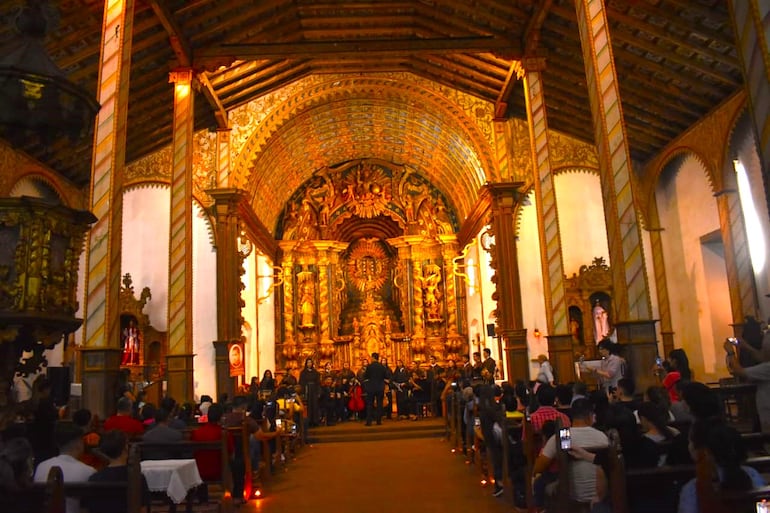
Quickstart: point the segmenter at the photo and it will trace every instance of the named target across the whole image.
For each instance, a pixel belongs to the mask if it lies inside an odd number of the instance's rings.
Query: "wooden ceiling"
[[[573,0],[326,0],[136,0],[129,104],[127,158],[129,162],[171,143],[172,91],[167,72],[181,63],[201,71],[203,98],[196,102],[196,129],[217,127],[228,111],[313,73],[363,73],[375,71],[407,71],[494,103],[497,115],[525,117],[523,93],[510,72],[513,60],[535,53],[547,57],[544,81],[550,127],[590,142],[593,130]],[[632,158],[642,163],[743,85],[728,8],[724,0],[607,0],[616,62]],[[99,0],[50,0],[51,21],[45,45],[54,61],[74,81],[96,95],[103,3]],[[74,146],[65,139],[49,146],[30,141],[21,148],[83,187],[90,179],[91,141]],[[0,45],[17,36],[13,22],[25,0],[0,1]]]

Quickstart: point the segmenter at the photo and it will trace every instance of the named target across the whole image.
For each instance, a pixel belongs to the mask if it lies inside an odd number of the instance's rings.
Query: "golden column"
[[[282,300],[283,302],[283,337],[281,355],[286,363],[285,367],[295,367],[298,354],[297,342],[294,331],[294,275],[293,271],[294,261],[292,254],[293,248],[298,244],[294,241],[281,241],[279,245],[283,253],[283,257],[281,263],[283,278],[282,282],[283,290]]]
[[[339,263],[339,256],[347,248],[348,243],[332,241],[320,241],[312,241],[318,255],[317,263],[318,267],[319,299],[318,317],[319,321],[319,352],[324,360],[331,360],[334,351],[333,342],[338,327],[335,313],[339,311],[336,298],[341,284],[336,281],[336,267]]]
[[[491,230],[494,237],[494,244],[490,247],[491,259],[491,267],[496,271],[492,280],[496,288],[492,298],[497,301],[496,316],[496,335],[500,337],[504,348],[508,371],[507,380],[512,383],[517,379],[529,380],[529,362],[526,333],[523,323],[515,228],[515,212],[522,193],[518,190],[524,183],[517,182],[487,184],[481,194],[488,194],[491,201]]]
[[[604,0],[576,0],[576,9],[594,127],[594,136],[598,151],[599,167],[614,293],[613,299],[618,342],[627,344],[625,356],[631,366],[640,386],[645,387],[654,382],[648,368],[657,353],[657,346],[654,322],[651,318],[651,309],[638,214],[635,207],[631,163],[628,146],[606,10]]]
[[[444,293],[446,312],[446,351],[456,358],[457,358],[467,344],[464,336],[460,335],[465,331],[464,327],[460,325],[460,320],[458,316],[457,279],[453,262],[460,254],[456,235],[440,235],[442,257],[444,270],[445,282],[445,288]]]
[[[533,176],[540,243],[541,263],[546,316],[548,347],[550,360],[558,372],[560,380],[567,382],[575,380],[574,359],[572,348],[572,336],[569,332],[569,323],[564,280],[565,275],[562,258],[562,249],[553,174],[550,157],[545,97],[541,72],[545,67],[545,60],[541,58],[527,58],[522,63],[524,74],[524,88],[533,166],[535,171]]]
[[[190,68],[172,71],[169,76],[169,82],[174,84],[174,98],[171,188],[168,311],[168,340],[167,369],[168,395],[180,401],[192,401],[194,396],[193,381],[192,315],[193,311],[192,250],[192,176],[194,97],[192,88],[193,72]]]
[[[82,360],[83,407],[102,417],[113,413],[120,362],[120,323],[118,305],[121,283],[122,191],[125,162],[125,147],[134,6],[134,0],[125,0],[121,2],[105,2],[103,20],[97,97],[101,107],[96,119],[90,185],[90,209],[97,219],[90,232],[87,240],[84,319]]]
[[[239,246],[239,239],[241,232],[239,209],[241,202],[245,200],[245,192],[238,189],[218,189],[206,191],[214,200],[213,212],[215,216],[216,227],[217,303],[217,340],[213,342],[215,350],[215,358],[217,397],[226,392],[230,398],[235,396],[237,378],[230,377],[228,343],[240,341],[242,336],[242,312],[243,302],[241,298],[242,282],[242,259]]]
[[[424,241],[423,236],[411,235],[406,235],[386,240],[390,245],[397,249],[398,257],[398,273],[395,280],[395,285],[400,290],[401,302],[400,306],[404,319],[405,330],[411,339],[410,346],[413,354],[427,354],[422,285],[422,270],[416,250]]]

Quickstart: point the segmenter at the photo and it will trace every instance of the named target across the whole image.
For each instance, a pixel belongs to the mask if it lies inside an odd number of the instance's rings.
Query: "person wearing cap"
[[[539,371],[535,381],[539,384],[546,384],[554,387],[554,379],[553,370],[548,358],[545,354],[540,354],[536,359],[532,359],[533,363],[539,363]]]
[[[67,422],[60,422],[55,426],[54,435],[59,451],[59,455],[40,462],[35,471],[34,481],[40,483],[46,482],[50,471],[53,467],[59,467],[62,472],[62,478],[64,483],[87,481],[96,472],[94,468],[83,463],[79,459],[84,451],[83,432],[77,425]],[[79,499],[66,498],[66,513],[78,513],[80,509]]]

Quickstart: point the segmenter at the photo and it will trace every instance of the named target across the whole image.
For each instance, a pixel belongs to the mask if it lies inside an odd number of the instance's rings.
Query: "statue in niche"
[[[301,289],[300,305],[299,309],[300,317],[300,321],[299,328],[312,328],[315,326],[314,321],[315,310],[314,297],[314,288],[312,280],[309,280],[304,282]]]
[[[439,286],[441,279],[440,269],[435,265],[431,266],[429,275],[421,279],[423,291],[423,305],[429,322],[441,321],[440,301],[441,297]]]
[[[443,199],[439,196],[435,203],[433,215],[437,234],[454,234],[454,228],[448,213],[446,205]]]
[[[121,362],[121,366],[130,365],[138,365],[140,362],[140,339],[139,330],[135,319],[131,318],[128,325],[122,332],[122,336],[123,352]]]
[[[317,176],[312,182],[308,191],[309,196],[318,207],[318,222],[323,226],[328,225],[330,213],[336,198],[336,193],[334,185],[331,179],[327,176]]]
[[[399,187],[399,194],[406,217],[406,222],[411,223],[416,222],[418,213],[421,206],[424,201],[428,196],[427,187],[417,175],[413,173],[406,173],[402,178]]]
[[[298,227],[298,211],[297,207],[295,203],[290,203],[287,208],[284,221],[283,240],[291,240],[295,237]]]
[[[318,238],[318,221],[316,212],[307,196],[301,203],[297,219],[297,240],[312,240]]]
[[[597,343],[610,335],[611,331],[609,320],[608,312],[601,303],[599,299],[597,299],[592,310],[594,322],[594,326],[595,342]]]

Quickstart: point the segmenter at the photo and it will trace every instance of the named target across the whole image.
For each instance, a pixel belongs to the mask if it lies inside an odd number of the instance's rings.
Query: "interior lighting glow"
[[[737,177],[738,191],[745,223],[750,256],[755,273],[760,273],[764,268],[766,260],[766,243],[760,220],[753,198],[748,175],[745,168],[740,160],[734,160],[733,162]]]

